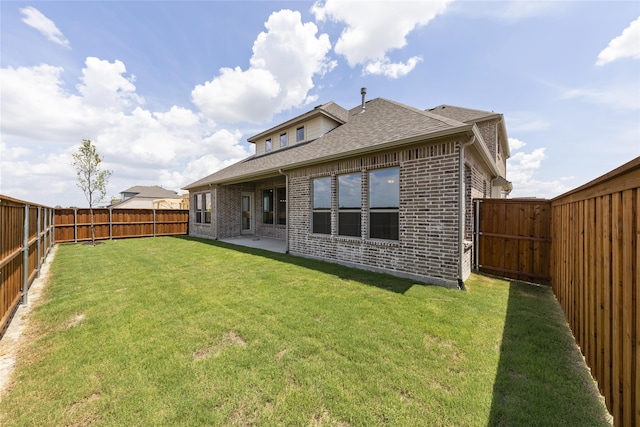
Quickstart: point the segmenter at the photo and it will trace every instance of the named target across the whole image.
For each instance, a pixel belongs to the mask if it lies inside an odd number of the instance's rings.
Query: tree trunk
[[[93,210],[91,206],[90,207],[90,221],[91,237],[92,245],[95,246],[95,240],[94,221]]]

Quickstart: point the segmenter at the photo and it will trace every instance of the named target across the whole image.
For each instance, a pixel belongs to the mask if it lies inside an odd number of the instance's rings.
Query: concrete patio
[[[224,239],[219,239],[219,241],[236,245],[260,249],[266,250],[279,253],[286,253],[286,244],[285,240],[253,235],[245,235],[236,237]]]

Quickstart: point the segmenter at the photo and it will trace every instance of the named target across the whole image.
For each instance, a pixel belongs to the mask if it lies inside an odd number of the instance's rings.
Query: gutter
[[[460,145],[459,156],[459,179],[458,220],[459,259],[458,266],[458,289],[462,290],[466,290],[463,279],[463,268],[464,246],[464,223],[463,219],[464,211],[464,195],[463,191],[464,183],[464,156],[465,148],[472,145],[476,141],[475,128],[474,133],[467,142]]]
[[[289,254],[289,226],[290,222],[289,217],[289,178],[287,174],[283,172],[282,167],[278,171],[280,174],[285,176],[285,186],[286,208],[286,213],[285,236],[285,254]]]

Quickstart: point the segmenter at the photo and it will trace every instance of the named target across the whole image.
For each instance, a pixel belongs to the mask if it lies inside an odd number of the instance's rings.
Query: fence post
[[[44,220],[43,227],[44,227],[43,234],[44,232],[43,239],[43,251],[45,260],[48,253],[47,238],[48,229],[47,224],[48,226],[48,208],[43,208],[43,222]]]
[[[109,208],[109,239],[112,240],[112,223],[113,225],[112,216],[112,208]]]
[[[51,217],[50,220],[51,233],[52,233],[50,237],[50,245],[52,249],[55,243],[55,209],[51,209],[50,212]]]
[[[74,208],[74,243],[77,243],[78,239],[77,232],[77,210],[78,209]]]
[[[156,211],[157,210],[153,209],[153,237],[156,237]]]
[[[27,296],[28,292],[29,268],[29,247],[28,243],[29,239],[29,211],[30,207],[29,204],[24,204],[25,210],[23,233],[23,290],[22,303],[26,305],[28,301],[28,297]]]
[[[41,251],[41,237],[42,239],[41,233],[42,229],[41,224],[42,219],[41,212],[42,207],[38,206],[37,211],[37,231],[36,229],[37,236],[37,242],[36,246],[37,248],[37,252],[36,277],[39,277],[41,268],[41,258],[42,260]]]

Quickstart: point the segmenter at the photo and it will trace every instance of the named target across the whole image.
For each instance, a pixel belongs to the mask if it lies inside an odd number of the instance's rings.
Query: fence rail
[[[0,336],[3,335],[12,317],[20,302],[27,303],[29,286],[39,274],[42,265],[54,243],[53,237],[54,217],[52,208],[15,199],[0,195]]]
[[[189,210],[153,209],[93,209],[95,238],[99,240],[124,238],[166,236],[175,235],[188,235]],[[91,240],[91,222],[89,209],[55,209],[55,241],[58,243],[87,241]]]
[[[613,417],[615,426],[640,426],[640,353],[638,349],[640,340],[640,157],[585,185],[552,200],[552,242],[551,273],[554,292],[564,311],[569,324]]]

